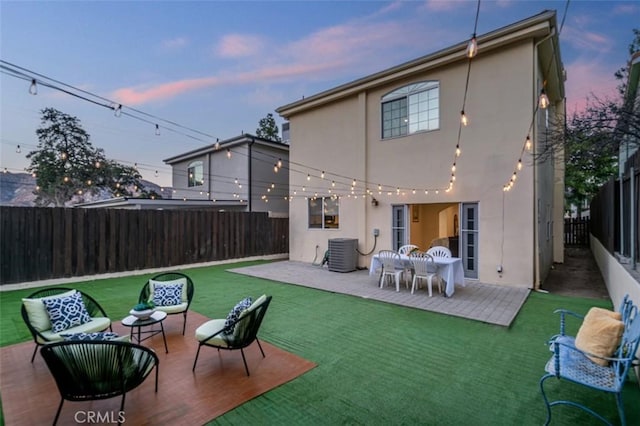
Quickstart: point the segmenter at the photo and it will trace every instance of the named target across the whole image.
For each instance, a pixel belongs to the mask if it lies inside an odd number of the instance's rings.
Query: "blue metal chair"
[[[545,391],[544,384],[547,379],[554,377],[578,384],[589,388],[614,394],[616,401],[621,424],[626,426],[626,421],[622,399],[622,390],[640,343],[640,318],[637,307],[625,298],[623,305],[623,321],[625,325],[621,342],[613,356],[609,358],[598,357],[608,361],[608,365],[602,366],[592,361],[588,356],[595,357],[575,347],[575,337],[564,335],[564,324],[561,324],[561,334],[553,337],[549,343],[553,354],[545,367],[546,374],[540,379],[540,388],[547,410],[546,426],[551,421],[551,407],[558,405],[567,405],[579,408],[607,424],[612,425],[605,417],[579,402],[564,400],[549,401]]]
[[[632,317],[633,318],[638,313],[638,309],[636,305],[635,306],[627,293],[624,297],[620,305],[619,311],[621,315],[621,320],[626,326]],[[580,320],[584,320],[584,315],[580,314],[564,309],[558,309],[553,312],[560,314],[560,334],[557,336],[565,336],[575,339],[575,337],[566,335],[566,322],[568,317],[574,317]]]

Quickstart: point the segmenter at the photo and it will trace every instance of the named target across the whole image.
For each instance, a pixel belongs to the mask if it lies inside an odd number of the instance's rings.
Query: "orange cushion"
[[[584,319],[576,336],[575,345],[580,350],[596,355],[604,357],[611,357],[615,352],[620,343],[624,329],[624,325],[620,319],[615,318],[615,315],[611,315],[612,311],[602,312],[607,310],[595,307],[590,309]],[[589,358],[595,363],[604,366],[608,365],[608,361],[600,358],[590,356]]]

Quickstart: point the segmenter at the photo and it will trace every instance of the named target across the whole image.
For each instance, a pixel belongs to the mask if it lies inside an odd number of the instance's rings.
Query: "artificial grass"
[[[273,299],[260,332],[260,338],[317,363],[317,367],[300,377],[242,405],[215,420],[212,424],[266,424],[311,425],[341,424],[528,425],[542,425],[547,414],[537,385],[550,354],[545,343],[559,329],[559,319],[552,310],[561,307],[584,313],[592,306],[611,307],[606,301],[532,293],[510,328],[506,328],[356,297],[338,294],[231,273],[225,269],[259,263],[244,262],[183,270],[195,280],[195,297],[191,309],[209,317],[223,317],[237,301],[248,295],[272,294]],[[143,283],[152,274],[71,284],[96,298],[114,321],[125,316],[136,300]],[[0,293],[0,344],[5,345],[31,339],[19,315],[20,299],[36,289]],[[615,422],[618,418],[614,397],[550,379],[550,394],[580,399]],[[624,398],[628,424],[640,424],[640,390],[634,377],[626,386]],[[593,419],[575,408],[555,407],[552,420],[554,425],[599,424]],[[575,333],[580,323],[571,323],[568,330]]]

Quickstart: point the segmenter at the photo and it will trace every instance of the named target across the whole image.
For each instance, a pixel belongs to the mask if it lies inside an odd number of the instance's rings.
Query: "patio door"
[[[478,218],[478,203],[462,203],[461,209],[462,209],[461,215],[462,219],[460,232],[461,236],[460,252],[463,262],[465,277],[470,278],[478,278],[478,236],[479,231],[478,227],[479,223]]]
[[[402,246],[406,244],[408,232],[407,228],[407,224],[408,206],[404,205],[392,205],[392,250],[396,251]]]

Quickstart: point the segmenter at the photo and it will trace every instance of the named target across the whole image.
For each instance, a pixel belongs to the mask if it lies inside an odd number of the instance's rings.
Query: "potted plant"
[[[151,301],[146,301],[148,302],[143,302],[136,304],[130,312],[131,315],[135,316],[139,319],[146,319],[150,317],[155,311],[155,304]]]

